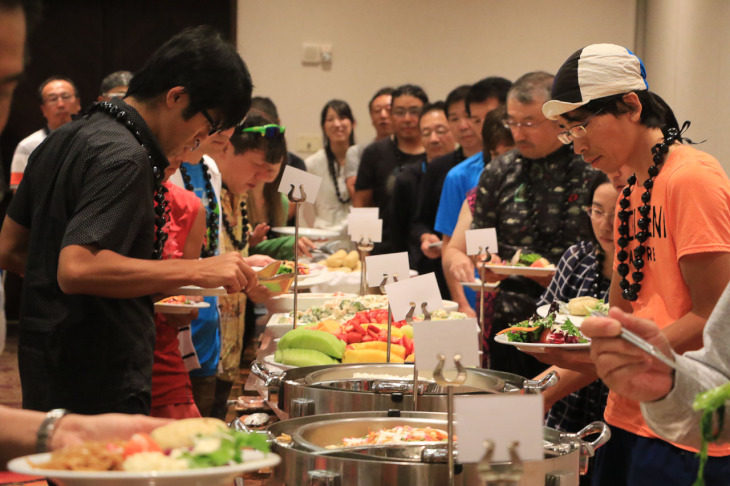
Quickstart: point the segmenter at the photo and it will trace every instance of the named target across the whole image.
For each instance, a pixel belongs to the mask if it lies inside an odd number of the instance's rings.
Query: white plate
[[[173,290],[167,293],[174,295],[202,296],[216,296],[225,295],[228,293],[224,287],[206,288],[192,285],[190,286],[183,286]]]
[[[279,464],[282,460],[278,455],[270,453],[258,459],[248,461],[242,464],[177,471],[141,472],[107,471],[83,471],[47,470],[35,468],[31,463],[43,463],[50,460],[51,453],[44,453],[25,456],[11,460],[8,464],[8,469],[17,473],[35,476],[43,476],[51,479],[60,486],[95,486],[99,485],[150,486],[230,486],[235,478],[245,472],[254,471]]]
[[[549,276],[555,273],[556,269],[554,268],[528,267],[516,266],[494,265],[485,265],[486,268],[497,274],[506,275],[533,276]]]
[[[168,314],[186,314],[195,309],[207,308],[211,305],[206,302],[198,302],[191,304],[175,304],[158,302],[154,304],[154,308],[155,312],[163,313]]]
[[[328,273],[327,266],[317,263],[308,263],[309,270],[309,274],[303,275],[299,275],[300,280],[308,279],[318,277],[324,273]]]
[[[536,343],[526,343],[509,341],[505,333],[495,337],[495,342],[513,346],[522,351],[533,353],[544,353],[546,348],[557,348],[565,350],[585,350],[590,348],[590,341],[586,343],[564,344]]]
[[[481,292],[482,287],[481,286],[481,280],[476,278],[474,282],[459,282],[463,287],[468,288],[472,290],[477,292]],[[494,291],[498,288],[499,284],[498,282],[496,283],[485,283],[484,287],[485,291]]]
[[[569,318],[572,324],[574,324],[577,328],[581,325],[586,316],[578,316],[570,314],[566,314],[559,312],[556,315],[556,322],[560,323],[564,322]],[[550,307],[550,304],[547,304],[540,306],[536,309],[536,313],[541,317],[547,316],[548,311]]]
[[[291,369],[296,368],[295,366],[287,365],[280,363],[276,362],[274,359],[274,355],[272,354],[264,357],[263,360],[266,363],[284,370],[288,370]]]
[[[299,227],[299,236],[305,236],[311,239],[327,239],[340,236],[340,233],[335,231],[315,228],[303,228]],[[276,227],[270,228],[274,232],[283,235],[295,235],[295,227],[291,226],[285,227]]]
[[[331,276],[331,272],[323,272],[319,274],[311,276],[299,276],[297,283],[299,290],[308,289],[314,286],[323,284],[330,280]],[[293,282],[289,290],[290,292],[294,292],[294,284]]]

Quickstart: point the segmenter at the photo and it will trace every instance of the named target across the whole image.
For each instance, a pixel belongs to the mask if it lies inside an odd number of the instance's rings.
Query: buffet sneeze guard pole
[[[293,328],[297,329],[298,311],[298,260],[299,252],[298,248],[299,234],[299,227],[300,223],[299,219],[301,203],[306,201],[306,196],[303,185],[299,185],[300,197],[296,198],[293,195],[295,188],[294,184],[290,184],[291,187],[288,193],[288,201],[295,203],[295,228],[294,251],[294,282],[293,305]]]
[[[485,288],[485,269],[484,262],[489,260],[491,257],[489,250],[480,246],[478,253],[474,257],[474,261],[475,265],[479,270],[481,285],[479,312],[479,345],[484,353],[484,359],[486,364],[486,368],[490,370],[490,357],[484,345],[485,339],[486,339],[484,322],[485,316],[484,308]],[[484,253],[485,259],[480,263],[480,257],[482,253]]]
[[[418,393],[419,389],[418,384],[418,371],[415,356],[414,354],[413,373],[413,410],[418,412]],[[415,312],[416,302],[410,302],[410,308],[406,315],[406,322],[413,325],[413,316]],[[424,315],[424,321],[431,321],[431,315],[427,308],[427,302],[421,302],[421,309]]]
[[[387,332],[386,355],[386,363],[390,363],[391,359],[391,343],[392,321],[392,316],[390,303],[388,303],[387,312]],[[383,279],[379,285],[379,288],[382,294],[385,294],[385,285],[389,277],[387,274],[383,274]],[[398,281],[398,274],[393,274],[393,281],[396,282]],[[364,266],[363,268],[363,276],[364,274]]]
[[[461,363],[461,355],[457,354],[453,358],[457,371],[457,376],[452,380],[448,380],[444,377],[443,372],[445,361],[445,357],[442,353],[437,356],[439,361],[433,372],[434,381],[441,386],[446,387],[447,391],[447,432],[448,438],[447,449],[448,455],[447,457],[449,486],[454,486],[455,482],[454,461],[454,399],[453,386],[457,386],[461,385],[465,382],[467,377],[466,370]]]
[[[365,255],[374,249],[374,243],[369,236],[366,243],[364,237],[361,237],[357,244],[357,248],[359,253],[361,264],[360,293],[361,297],[362,296],[366,295],[367,291],[366,278],[366,266]],[[383,289],[384,283],[381,283],[380,287],[382,292],[384,293]]]

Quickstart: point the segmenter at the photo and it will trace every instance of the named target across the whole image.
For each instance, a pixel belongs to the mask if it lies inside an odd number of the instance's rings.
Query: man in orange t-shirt
[[[564,130],[558,137],[565,143],[573,143],[574,150],[595,168],[610,174],[625,165],[635,171],[619,200],[615,224],[616,260],[610,293],[610,305],[656,322],[677,354],[702,347],[702,331],[711,312],[730,279],[730,182],[718,162],[711,156],[682,144],[679,126],[670,107],[657,95],[648,91],[645,69],[639,58],[623,47],[607,44],[586,46],[569,57],[556,76],[552,91],[552,99],[542,107],[547,118],[557,119]],[[697,450],[665,442],[649,429],[641,415],[638,402],[611,391],[605,417],[612,428],[612,440],[598,452],[593,485],[689,485],[697,474],[698,460],[690,451]],[[704,473],[708,484],[727,484],[730,471],[730,446],[710,446],[710,459]],[[594,353],[600,369],[606,364]]]

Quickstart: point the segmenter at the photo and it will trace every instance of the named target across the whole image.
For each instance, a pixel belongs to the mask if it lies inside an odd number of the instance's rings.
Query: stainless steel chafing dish
[[[302,485],[319,484],[310,479],[315,476],[337,478],[333,484],[364,486],[416,484],[421,485],[447,485],[447,472],[445,443],[417,443],[348,447],[331,449],[326,446],[341,444],[343,437],[364,436],[370,431],[402,425],[446,429],[446,416],[442,413],[420,412],[403,412],[392,410],[388,412],[358,412],[329,414],[287,420],[275,423],[267,430],[273,442],[273,450],[282,457],[282,464],[274,470],[276,479],[287,485]],[[595,422],[576,434],[565,434],[549,428],[543,428],[545,459],[538,461],[491,463],[491,470],[497,474],[519,477],[519,481],[508,484],[529,485],[574,486],[578,484],[578,476],[587,470],[587,459],[611,437],[608,427],[600,422]],[[479,477],[477,464],[456,465],[455,476],[457,485],[485,485]],[[588,442],[582,438],[598,433],[596,440]]]
[[[413,410],[413,364],[363,364],[320,366],[296,368],[284,371],[273,371],[260,362],[254,362],[252,372],[264,381],[267,387],[278,390],[278,408],[287,413],[291,413],[293,403],[305,410],[294,415],[300,415],[379,410]],[[539,382],[526,379],[517,375],[478,368],[467,368],[467,381],[455,389],[455,394],[478,393],[538,393],[558,382],[558,374],[550,374]],[[432,371],[419,370],[419,411],[446,412],[446,392],[432,380]]]

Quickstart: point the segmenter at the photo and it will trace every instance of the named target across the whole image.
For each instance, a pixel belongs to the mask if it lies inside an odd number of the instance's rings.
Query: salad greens
[[[530,253],[524,254],[525,253],[521,254],[519,260],[518,264],[524,264],[528,266],[534,263],[538,260],[542,258],[542,255],[541,255],[537,253]]]
[[[602,315],[607,315],[609,308],[609,304],[605,303],[603,299],[599,299],[597,303],[593,306],[586,305],[585,308],[590,316],[593,312],[598,313]]]
[[[704,475],[704,470],[708,457],[708,451],[709,443],[716,441],[719,436],[724,424],[725,403],[730,399],[730,383],[729,383],[698,394],[695,398],[692,408],[696,411],[702,411],[701,424],[700,422],[702,441],[699,454],[700,460],[698,476],[692,486],[705,486]],[[717,415],[717,428],[713,426],[713,415]]]
[[[233,463],[243,463],[243,458],[241,453],[242,449],[254,449],[266,453],[270,451],[265,435],[232,430],[226,430],[211,436],[199,437],[196,441],[196,446],[203,441],[219,440],[219,444],[217,448],[211,451],[196,451],[196,447],[189,451],[183,452],[181,457],[188,461],[190,468],[201,468],[222,466]]]

